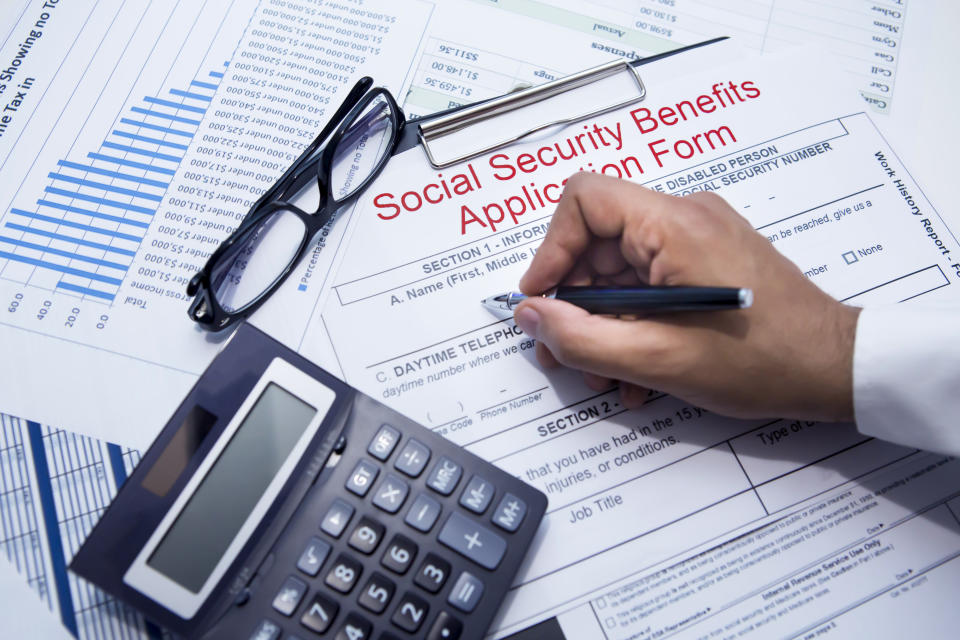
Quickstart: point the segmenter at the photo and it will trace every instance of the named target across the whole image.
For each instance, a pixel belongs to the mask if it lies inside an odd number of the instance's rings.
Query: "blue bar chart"
[[[106,136],[99,148],[80,158],[61,159],[47,175],[50,181],[38,198],[28,206],[10,208],[0,232],[0,258],[32,267],[24,284],[30,284],[36,272],[56,274],[54,289],[79,295],[85,299],[109,302],[113,301],[174,176],[195,135],[224,75],[222,70],[210,70],[204,77],[193,79],[188,87],[170,89],[166,96],[144,96],[139,105],[118,116],[115,126]]]

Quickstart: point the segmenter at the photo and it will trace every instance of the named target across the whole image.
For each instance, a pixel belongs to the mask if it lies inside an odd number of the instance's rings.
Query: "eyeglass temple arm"
[[[349,112],[369,90],[373,83],[373,78],[365,76],[356,83],[340,106],[318,135],[285,172],[257,201],[249,210],[253,212],[265,203],[273,200],[281,187],[288,188],[288,182],[316,152],[324,140],[328,138]]]

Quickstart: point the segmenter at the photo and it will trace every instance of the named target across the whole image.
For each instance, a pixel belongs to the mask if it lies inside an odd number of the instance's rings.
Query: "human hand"
[[[600,174],[579,173],[569,178],[545,238],[520,282],[521,292],[534,297],[558,285],[675,285],[740,287],[754,290],[753,307],[741,310],[660,314],[635,319],[593,315],[569,303],[541,297],[528,298],[515,309],[515,322],[537,341],[537,358],[544,367],[562,365],[581,370],[589,387],[600,390],[619,379],[622,403],[629,408],[641,405],[649,388],[665,392],[701,407],[735,417],[783,417],[837,421],[853,419],[852,358],[858,308],[842,304],[819,289],[719,196],[706,192],[678,198]]]

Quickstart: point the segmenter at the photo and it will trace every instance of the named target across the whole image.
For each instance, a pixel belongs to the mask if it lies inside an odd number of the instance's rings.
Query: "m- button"
[[[480,476],[474,475],[464,489],[459,500],[459,504],[473,512],[481,515],[488,507],[493,497],[494,491],[494,486]]]
[[[441,543],[480,565],[491,570],[495,569],[502,559],[507,547],[505,540],[491,530],[454,511],[447,520],[440,532],[438,538]]]

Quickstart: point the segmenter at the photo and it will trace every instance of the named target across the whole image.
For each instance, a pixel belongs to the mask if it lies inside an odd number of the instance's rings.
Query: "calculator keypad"
[[[427,480],[427,486],[444,496],[449,496],[455,488],[462,474],[462,467],[458,464],[446,457],[441,457],[436,463],[431,472]]]
[[[392,473],[388,473],[380,485],[373,499],[373,504],[383,510],[389,513],[397,513],[405,500],[409,490],[409,485],[403,480]]]
[[[364,516],[359,521],[350,537],[348,542],[349,546],[367,555],[372,554],[377,547],[385,532],[385,527],[378,522],[368,517]]]
[[[314,536],[309,542],[298,560],[297,567],[309,576],[316,576],[331,550],[331,546],[324,541]]]
[[[356,613],[349,613],[346,617],[343,625],[334,640],[366,640],[371,637],[372,627],[371,623]]]
[[[298,606],[305,595],[307,590],[307,585],[302,581],[292,576],[287,578],[274,598],[272,605],[276,611],[286,616],[291,616]]]
[[[448,603],[464,612],[469,613],[474,610],[483,593],[484,587],[483,583],[475,576],[467,572],[463,572],[456,581],[448,597]]]
[[[462,622],[447,612],[444,611],[439,614],[426,637],[426,640],[457,640],[460,636],[463,630]]]
[[[381,560],[381,564],[385,567],[396,573],[401,575],[405,574],[410,567],[418,551],[417,545],[411,540],[398,533],[391,541],[384,554]]]
[[[400,600],[390,621],[405,631],[412,633],[417,631],[423,623],[429,610],[429,605],[425,600],[413,593],[407,591]]]
[[[354,512],[354,507],[343,500],[338,498],[332,503],[323,520],[320,528],[325,532],[335,538],[339,537],[347,526]]]
[[[494,491],[492,484],[480,476],[474,475],[464,489],[459,500],[459,504],[465,508],[478,514],[482,514],[487,508],[492,500]]]
[[[506,493],[501,500],[494,512],[492,519],[493,523],[508,532],[515,532],[521,524],[526,513],[527,507],[525,503],[519,498],[510,493]]]
[[[400,431],[387,424],[382,424],[378,431],[370,443],[367,450],[371,455],[381,461],[385,461],[393,451],[400,438]]]
[[[370,611],[378,614],[383,612],[389,604],[395,592],[395,586],[393,582],[381,574],[374,572],[370,577],[358,599],[359,604]]]
[[[345,594],[349,593],[357,581],[362,571],[362,565],[353,559],[346,555],[341,553],[326,575],[325,584],[335,590]]]
[[[379,467],[369,460],[360,459],[355,467],[346,484],[346,489],[361,497],[365,496],[369,490],[379,472]]]
[[[425,494],[421,494],[416,497],[406,515],[404,522],[414,528],[425,533],[429,531],[440,516],[441,510],[441,506],[439,502]]]
[[[431,453],[429,448],[425,445],[414,439],[410,439],[403,447],[394,464],[395,468],[399,470],[410,477],[415,478],[420,475],[429,460]]]
[[[451,570],[451,565],[445,560],[433,553],[429,553],[425,558],[414,580],[415,584],[423,588],[431,593],[436,593],[440,591],[448,578]]]
[[[342,640],[366,640],[372,636],[387,640],[420,637],[430,640],[457,640],[465,634],[472,638],[476,632],[465,624],[483,603],[489,573],[500,565],[508,549],[507,539],[521,528],[528,513],[527,503],[513,493],[498,490],[493,482],[467,468],[446,448],[436,454],[423,441],[407,436],[391,424],[381,423],[358,457],[340,460],[345,469],[330,486],[340,491],[320,503],[322,515],[316,533],[301,543],[294,567],[274,585],[268,610],[253,631],[258,640],[308,640],[317,634]],[[284,630],[278,622],[289,618],[301,631]]]
[[[498,566],[507,548],[506,541],[491,530],[456,512],[452,512],[437,537],[440,542],[485,568],[492,570]]]
[[[301,624],[308,629],[316,633],[321,634],[327,631],[330,627],[339,610],[339,605],[331,598],[319,592],[314,594],[301,618]]]

